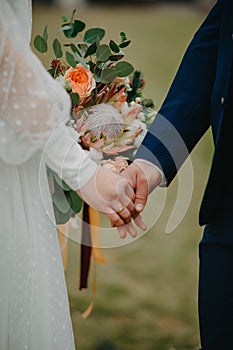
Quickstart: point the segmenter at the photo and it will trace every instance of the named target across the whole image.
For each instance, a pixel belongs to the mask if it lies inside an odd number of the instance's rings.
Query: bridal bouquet
[[[61,25],[58,31],[58,37],[53,40],[51,49],[53,58],[47,68],[52,77],[58,81],[70,95],[72,106],[68,125],[75,129],[78,134],[78,143],[89,153],[91,158],[101,165],[113,171],[120,173],[127,167],[135,151],[141,143],[150,124],[155,116],[153,101],[142,96],[145,83],[143,79],[142,72],[135,70],[131,63],[124,60],[125,55],[123,50],[129,46],[131,42],[124,32],[120,32],[119,39],[103,42],[105,35],[105,30],[99,27],[87,29],[84,22],[75,18],[76,9],[69,20],[63,15]],[[48,173],[53,180],[53,192],[52,196],[56,220],[58,224],[63,224],[82,209],[82,201],[74,191],[49,168]],[[34,40],[34,48],[44,55],[49,51],[48,44],[48,31],[46,26],[42,35],[37,35]]]

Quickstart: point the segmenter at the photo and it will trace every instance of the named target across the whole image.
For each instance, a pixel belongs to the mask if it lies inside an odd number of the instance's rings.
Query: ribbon
[[[57,225],[58,235],[61,251],[64,270],[65,271],[67,270],[68,252],[68,238],[71,228],[71,223],[69,220],[67,223],[59,225]]]
[[[93,309],[97,286],[96,275],[96,263],[102,264],[106,263],[100,247],[101,246],[100,237],[100,213],[86,203],[84,202],[83,206],[82,219],[82,234],[81,245],[80,268],[80,274],[79,291],[88,287],[88,282],[89,274],[91,266],[91,262],[93,259],[93,295],[92,300],[89,305],[83,313],[82,311],[82,316],[85,320],[89,316]],[[72,229],[72,223],[70,219],[67,223],[63,224],[57,225],[58,235],[61,249],[63,265],[65,271],[67,270],[68,252],[68,238],[70,233]]]
[[[94,301],[96,293],[96,263],[103,264],[106,262],[103,256],[102,251],[100,247],[100,215],[98,211],[84,203],[83,210],[82,236],[81,251],[80,274],[80,282],[79,289],[88,288],[88,280],[91,262],[92,256],[93,258],[94,267],[93,274],[93,297],[91,302],[87,308],[82,314],[82,317],[85,319],[89,316],[92,311],[94,305]]]
[[[89,212],[88,208],[89,208],[88,204],[84,202],[83,209],[82,233],[81,248],[81,252],[80,273],[80,280],[79,289],[82,290],[83,288],[87,288],[88,284],[88,279],[90,267],[91,259],[92,246],[91,241],[90,219]]]

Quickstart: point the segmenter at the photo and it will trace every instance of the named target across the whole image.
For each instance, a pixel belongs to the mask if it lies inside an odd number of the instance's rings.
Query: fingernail
[[[144,223],[142,226],[142,230],[145,231],[147,230],[147,227]]]
[[[141,204],[136,204],[135,207],[135,209],[139,212],[143,210],[143,205]]]

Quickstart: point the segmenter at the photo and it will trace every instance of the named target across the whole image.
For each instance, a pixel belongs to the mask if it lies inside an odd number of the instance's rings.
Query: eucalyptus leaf
[[[52,195],[52,199],[56,206],[63,214],[67,213],[70,209],[70,204],[66,197],[64,192],[61,187],[57,186],[55,191]]]
[[[84,35],[84,41],[90,44],[93,44],[97,39],[102,40],[105,35],[105,30],[100,28],[92,28],[88,30],[87,30]]]
[[[73,52],[74,53],[78,53],[81,57],[81,54],[76,45],[72,43],[70,45],[71,49]]]
[[[55,218],[56,224],[59,225],[64,224],[69,221],[70,218],[73,213],[72,209],[71,209],[66,213],[62,213],[56,206],[54,202],[53,205],[53,206]]]
[[[79,94],[77,93],[71,93],[70,95],[72,103],[72,105],[73,107],[77,105],[78,105],[78,104],[80,100]]]
[[[95,41],[97,48],[100,46],[100,38],[98,36]]]
[[[73,38],[77,36],[77,34],[81,32],[85,29],[86,25],[85,23],[79,20],[75,20],[73,26],[73,31],[71,37]]]
[[[67,22],[67,17],[63,15],[62,17],[61,15],[61,18],[63,22]]]
[[[94,63],[91,61],[89,61],[88,64],[91,71],[93,74],[95,71],[95,67],[96,67],[95,63]]]
[[[53,50],[56,58],[60,58],[64,55],[63,54],[60,41],[56,38],[55,38],[53,42]]]
[[[38,52],[43,53],[47,52],[48,48],[47,43],[43,37],[39,35],[37,35],[34,40],[34,45]]]
[[[43,32],[43,37],[46,42],[47,42],[48,38],[48,32],[47,25],[46,25]]]
[[[121,62],[116,63],[115,68],[116,66],[117,74],[120,77],[126,77],[130,75],[134,70],[134,67],[129,63],[125,61],[121,61]]]
[[[101,80],[101,77],[102,69],[97,66],[96,65],[94,72],[95,76],[95,80],[98,82],[102,81]]]
[[[109,58],[110,61],[115,62],[121,60],[124,56],[124,55],[122,52],[121,54],[111,55]]]
[[[126,40],[128,41],[125,41],[119,44],[120,49],[121,48],[124,48],[128,46],[129,46],[129,45],[131,42],[131,40]]]
[[[77,62],[75,59],[74,55],[69,52],[66,52],[66,59],[69,65],[73,67],[74,68],[75,66],[76,68]]]
[[[76,9],[74,9],[72,13],[71,20],[71,22],[73,22],[74,16],[76,12]]]
[[[70,24],[62,24],[61,28],[58,30],[58,33],[70,30],[72,30],[72,25]]]
[[[77,57],[77,61],[82,64],[82,65],[88,69],[88,66],[84,59],[83,60],[82,56],[80,56],[76,51],[75,56]]]
[[[101,76],[95,76],[95,79],[96,83],[102,83],[102,81]]]
[[[116,77],[118,75],[117,70],[113,65],[112,67],[106,68],[102,71],[101,76],[101,82],[105,83],[106,84],[111,83]]]
[[[120,32],[121,42],[123,42],[127,40],[127,37],[125,32]]]
[[[57,173],[53,172],[53,175],[55,180],[59,186],[63,188],[63,190],[68,191],[72,189],[59,177]]]
[[[78,43],[77,45],[81,53],[81,54],[79,55],[84,56],[88,48],[88,44],[84,42],[78,42]]]
[[[104,44],[102,45],[101,45],[97,48],[96,53],[96,57],[98,61],[105,62],[108,60],[110,55],[111,55],[111,51],[108,45]]]
[[[110,40],[109,45],[111,49],[114,53],[118,53],[120,50],[119,46],[112,40]]]
[[[85,58],[96,53],[97,47],[96,42],[94,43],[88,47],[88,48],[84,56],[84,58]]]
[[[55,76],[56,74],[56,69],[52,68],[50,69],[48,69],[48,71],[54,79]]]
[[[83,202],[81,198],[78,196],[76,192],[71,190],[69,193],[70,198],[71,202],[71,208],[75,214],[76,213],[77,213],[81,211]]]
[[[73,31],[74,25],[73,23],[69,23],[67,24],[62,24],[61,32],[62,30],[64,34],[67,38],[72,38]]]

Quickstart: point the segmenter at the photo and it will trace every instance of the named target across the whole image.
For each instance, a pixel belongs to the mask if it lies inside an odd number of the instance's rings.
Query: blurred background
[[[179,183],[176,178],[167,191],[165,208],[158,220],[148,232],[133,243],[121,247],[102,250],[107,263],[96,266],[97,289],[93,311],[87,319],[81,318],[81,313],[87,308],[93,297],[93,278],[94,268],[92,264],[88,289],[79,291],[79,271],[80,245],[68,240],[68,258],[65,270],[76,345],[79,350],[191,350],[199,348],[197,305],[198,267],[198,245],[203,230],[198,224],[198,212],[209,170],[213,149],[211,135],[207,133],[194,150],[191,156],[194,173],[194,184],[191,202],[187,212],[180,224],[170,235],[166,234],[165,228],[176,198]],[[206,16],[215,1],[203,0],[170,1],[154,0],[33,0],[33,30],[32,39],[43,32],[44,25],[48,24],[49,40],[55,37],[60,24],[62,14],[69,17],[75,7],[78,18],[86,23],[88,27],[102,27],[113,40],[119,37],[119,32],[124,31],[132,42],[125,52],[127,60],[133,64],[135,68],[142,71],[146,82],[144,94],[154,100],[155,108],[159,109],[172,81],[185,50],[193,35]],[[156,207],[156,195],[155,191],[151,205]]]

